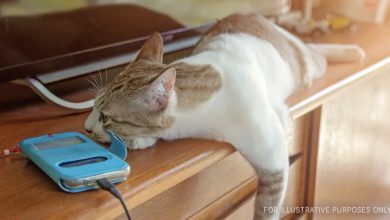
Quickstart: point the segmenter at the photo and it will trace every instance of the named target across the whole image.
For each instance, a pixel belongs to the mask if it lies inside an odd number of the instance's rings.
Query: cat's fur
[[[211,139],[231,143],[249,160],[259,176],[259,191],[256,207],[256,219],[277,219],[280,214],[266,212],[263,207],[281,207],[286,189],[288,172],[288,155],[286,143],[285,124],[288,113],[284,100],[300,86],[308,83],[325,72],[326,63],[324,58],[307,47],[297,38],[258,15],[254,14],[245,15],[235,14],[221,20],[206,33],[196,47],[192,55],[168,65],[162,63],[163,43],[160,34],[153,34],[141,49],[137,58],[111,82],[98,92],[93,111],[86,121],[85,126],[99,140],[103,142],[109,141],[105,130],[111,130],[124,138],[130,149],[141,149],[151,146],[160,138],[167,140],[190,137]]]

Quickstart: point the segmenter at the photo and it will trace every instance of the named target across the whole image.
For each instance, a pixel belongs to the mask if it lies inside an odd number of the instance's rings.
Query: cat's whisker
[[[99,86],[100,88],[103,87],[103,80],[102,75],[100,70],[99,69],[99,74],[100,82]]]
[[[89,80],[88,78],[87,80],[93,87],[94,88],[96,89],[97,88],[97,84],[96,86],[95,82],[92,81],[92,76]]]
[[[108,72],[106,67],[105,78],[105,82],[104,86],[107,85],[108,79]]]
[[[98,89],[99,87],[98,81],[97,80],[95,76],[93,79],[95,84],[95,88]]]
[[[97,77],[98,76],[95,76],[92,78],[95,83],[95,88],[98,89],[100,88],[99,83]]]
[[[88,93],[94,96],[96,96],[97,90],[92,88],[89,88],[88,91]]]

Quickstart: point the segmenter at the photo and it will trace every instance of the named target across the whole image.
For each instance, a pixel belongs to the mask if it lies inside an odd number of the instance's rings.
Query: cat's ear
[[[171,94],[173,90],[176,77],[176,70],[173,68],[169,68],[164,71],[153,81],[151,85],[147,88],[146,99],[148,106],[149,109],[153,111],[157,110],[161,110],[165,109],[168,105],[169,99]]]
[[[159,63],[162,63],[163,57],[163,40],[160,34],[156,32],[155,31],[143,45],[140,50],[137,56],[136,61],[139,60],[146,60]]]

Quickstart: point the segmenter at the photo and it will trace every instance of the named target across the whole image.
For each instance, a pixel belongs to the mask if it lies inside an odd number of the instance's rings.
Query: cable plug
[[[115,185],[110,182],[107,178],[103,178],[96,181],[99,187],[104,190],[109,192],[120,201],[125,211],[128,220],[131,220],[131,217],[127,207],[122,197],[120,192]]]

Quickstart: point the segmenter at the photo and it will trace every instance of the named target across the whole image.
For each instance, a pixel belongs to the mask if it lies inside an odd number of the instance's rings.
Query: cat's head
[[[153,137],[163,129],[169,127],[172,121],[166,111],[168,107],[176,76],[175,70],[162,63],[163,53],[163,41],[160,34],[155,33],[146,41],[140,50],[136,59],[130,64],[109,83],[99,90],[96,96],[93,110],[85,122],[85,129],[96,139],[101,142],[109,142],[109,138],[106,132],[110,130],[126,140],[131,140],[135,137]]]

